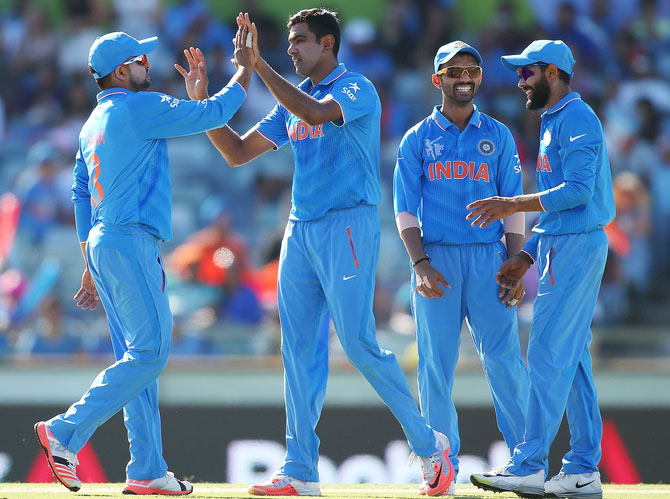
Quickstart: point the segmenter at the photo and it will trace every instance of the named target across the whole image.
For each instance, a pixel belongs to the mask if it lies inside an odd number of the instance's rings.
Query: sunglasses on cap
[[[140,62],[140,64],[146,67],[148,64],[148,60],[146,54],[142,55],[140,55],[129,59],[120,65],[126,66],[135,62]]]
[[[518,77],[524,81],[527,81],[534,74],[532,70],[533,67],[545,67],[548,65],[546,64],[537,64],[532,66],[524,67],[517,68],[517,73]]]
[[[475,65],[469,65],[467,66],[449,66],[442,69],[437,72],[436,75],[445,75],[449,78],[460,78],[466,72],[470,78],[476,78],[482,75],[482,70],[481,66]]]

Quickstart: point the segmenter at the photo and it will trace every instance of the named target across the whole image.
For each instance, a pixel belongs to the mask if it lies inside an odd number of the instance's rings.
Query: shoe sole
[[[33,426],[38,443],[46,455],[47,462],[55,478],[64,486],[68,489],[73,492],[79,491],[81,487],[68,485],[63,479],[61,479],[55,469],[55,465],[48,441],[48,436],[46,432],[46,427],[42,422],[38,422]]]
[[[475,477],[471,476],[470,479],[471,483],[477,487],[484,490],[489,491],[496,493],[513,492],[518,496],[527,499],[541,499],[545,497],[544,492],[539,492],[535,493],[533,492],[519,491],[511,489],[505,489],[483,482],[478,481]]]
[[[192,486],[190,490],[170,491],[162,489],[157,489],[144,487],[140,487],[126,486],[122,491],[122,495],[189,495],[194,491]],[[183,484],[183,482],[178,479],[179,484]]]
[[[598,492],[590,493],[578,493],[580,492],[573,493],[564,493],[560,494],[552,493],[545,493],[544,497],[551,498],[562,498],[585,499],[602,499],[602,491]]]

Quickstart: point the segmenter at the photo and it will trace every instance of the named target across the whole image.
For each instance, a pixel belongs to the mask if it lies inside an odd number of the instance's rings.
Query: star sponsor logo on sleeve
[[[169,104],[171,108],[175,108],[179,105],[179,101],[178,99],[162,93],[161,98],[161,104],[162,102],[166,102]]]
[[[516,161],[514,167],[514,172],[518,174],[522,172],[522,166],[521,166],[519,154],[518,153],[513,156],[514,157]]]
[[[342,88],[342,93],[343,93],[348,96],[351,100],[355,102],[356,100],[356,94],[360,89],[360,88],[357,83],[358,82],[352,82],[349,86],[345,87]]]

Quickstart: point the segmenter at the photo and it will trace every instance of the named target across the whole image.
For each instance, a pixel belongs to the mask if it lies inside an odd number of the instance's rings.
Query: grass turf
[[[0,499],[47,499],[103,497],[131,497],[121,495],[122,483],[91,484],[86,483],[78,493],[72,493],[59,484],[42,484],[0,483]],[[419,498],[416,485],[383,485],[366,484],[362,485],[321,485],[322,496],[332,498],[354,498],[358,499],[375,498]],[[604,485],[604,499],[670,499],[670,484],[640,484],[638,485]],[[207,483],[195,483],[194,493],[187,497],[194,499],[201,498],[249,498],[246,485]],[[455,498],[506,499],[517,498],[515,494],[510,493],[498,494],[483,491],[470,485],[457,485]]]

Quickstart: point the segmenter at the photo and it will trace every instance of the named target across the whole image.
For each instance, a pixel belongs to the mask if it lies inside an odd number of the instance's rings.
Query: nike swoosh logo
[[[582,484],[577,483],[576,485],[575,485],[577,489],[583,488],[584,487],[594,482],[596,480],[592,480],[592,481]]]
[[[442,466],[444,465],[440,465],[440,468],[433,482],[434,483],[429,484],[429,486],[431,489],[437,487],[441,476],[442,470]]]
[[[572,142],[580,138],[585,136],[587,134],[586,133],[573,137],[571,135],[569,139],[571,143]]]
[[[537,296],[539,297],[544,296],[549,294],[549,292],[544,292],[546,293],[538,293]]]
[[[355,277],[357,277],[357,273],[356,275],[347,276],[343,276],[342,279],[344,281],[346,281]]]

